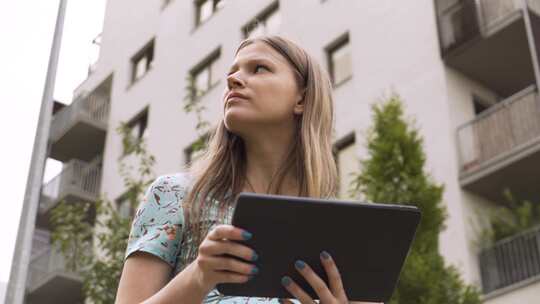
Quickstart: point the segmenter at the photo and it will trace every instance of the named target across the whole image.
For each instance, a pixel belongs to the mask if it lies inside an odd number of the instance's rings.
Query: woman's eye
[[[259,69],[259,68],[263,68],[267,70],[269,69],[265,66],[263,65],[258,64],[260,65],[256,65],[255,70],[256,73]]]

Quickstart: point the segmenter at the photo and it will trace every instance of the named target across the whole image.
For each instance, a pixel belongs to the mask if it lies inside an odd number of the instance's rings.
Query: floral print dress
[[[136,212],[129,235],[128,244],[124,259],[128,258],[133,252],[140,251],[146,252],[156,256],[170,265],[174,270],[174,276],[182,271],[196,256],[198,249],[192,240],[191,233],[184,228],[184,216],[182,206],[183,199],[187,195],[192,179],[188,172],[159,176],[148,188],[143,199]],[[280,299],[269,298],[237,297],[222,295],[217,289],[213,289],[207,296],[203,303],[233,304],[268,303],[282,303]],[[208,224],[210,229],[219,224],[217,217],[217,201],[214,201],[211,209]],[[232,206],[223,224],[230,224],[232,215]],[[179,298],[178,303],[183,302]]]

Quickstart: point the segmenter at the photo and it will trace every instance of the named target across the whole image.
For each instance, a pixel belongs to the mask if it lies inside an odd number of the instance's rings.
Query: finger
[[[217,241],[209,240],[201,245],[199,249],[199,253],[206,255],[219,255],[228,254],[237,257],[241,258],[247,261],[256,261],[258,258],[258,256],[253,249],[243,245],[235,242],[225,241]]]
[[[215,272],[218,282],[225,283],[244,283],[250,280],[252,276],[225,271],[217,271]]]
[[[302,261],[299,260],[294,263],[296,268],[302,275],[311,286],[323,303],[330,303],[334,302],[336,297],[332,294],[325,282],[315,273],[309,265]]]
[[[343,300],[347,299],[347,297],[343,285],[340,273],[335,262],[329,253],[324,250],[320,255],[323,266],[327,274],[329,282],[331,292],[339,299]]]
[[[297,284],[289,277],[288,276],[284,276],[281,281],[281,283],[290,294],[304,304],[311,304],[315,303],[313,299]]]
[[[209,233],[207,237],[208,239],[217,241],[225,239],[232,240],[245,240],[250,239],[252,235],[249,232],[231,225],[219,225],[212,229]]]
[[[228,271],[240,274],[247,275],[254,275],[258,273],[259,269],[255,265],[243,262],[238,260],[234,258],[223,257],[211,256],[201,256],[198,260],[199,265],[204,269],[208,269],[214,271]]]

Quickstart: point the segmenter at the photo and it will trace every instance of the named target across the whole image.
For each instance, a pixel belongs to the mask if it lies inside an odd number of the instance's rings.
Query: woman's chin
[[[245,116],[240,113],[234,113],[237,111],[231,110],[230,109],[225,112],[224,119],[224,123],[228,130],[236,134],[239,134],[238,131],[245,130],[246,126],[246,122]]]

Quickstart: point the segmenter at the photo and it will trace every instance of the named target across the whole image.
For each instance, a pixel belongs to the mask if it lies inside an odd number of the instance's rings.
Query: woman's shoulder
[[[166,218],[172,220],[182,216],[182,204],[191,186],[192,179],[190,174],[186,172],[173,173],[161,175],[153,180],[153,182],[149,185],[141,203],[135,215],[134,219],[135,223],[149,221],[153,223],[156,218]]]
[[[188,187],[191,182],[192,182],[193,178],[190,172],[185,171],[181,171],[179,172],[169,173],[158,176],[154,181],[153,184],[160,185],[167,185],[179,187]]]
[[[148,189],[155,194],[181,194],[181,197],[185,195],[191,186],[193,179],[192,175],[188,172],[178,172],[174,173],[164,174],[157,177],[152,183]]]
[[[174,267],[176,262],[176,258],[182,236],[183,222],[183,212],[182,203],[191,183],[191,178],[189,174],[184,172],[165,174],[158,177],[150,184],[143,199],[138,208],[135,214],[127,246],[125,258],[135,251],[144,251],[156,255]]]

